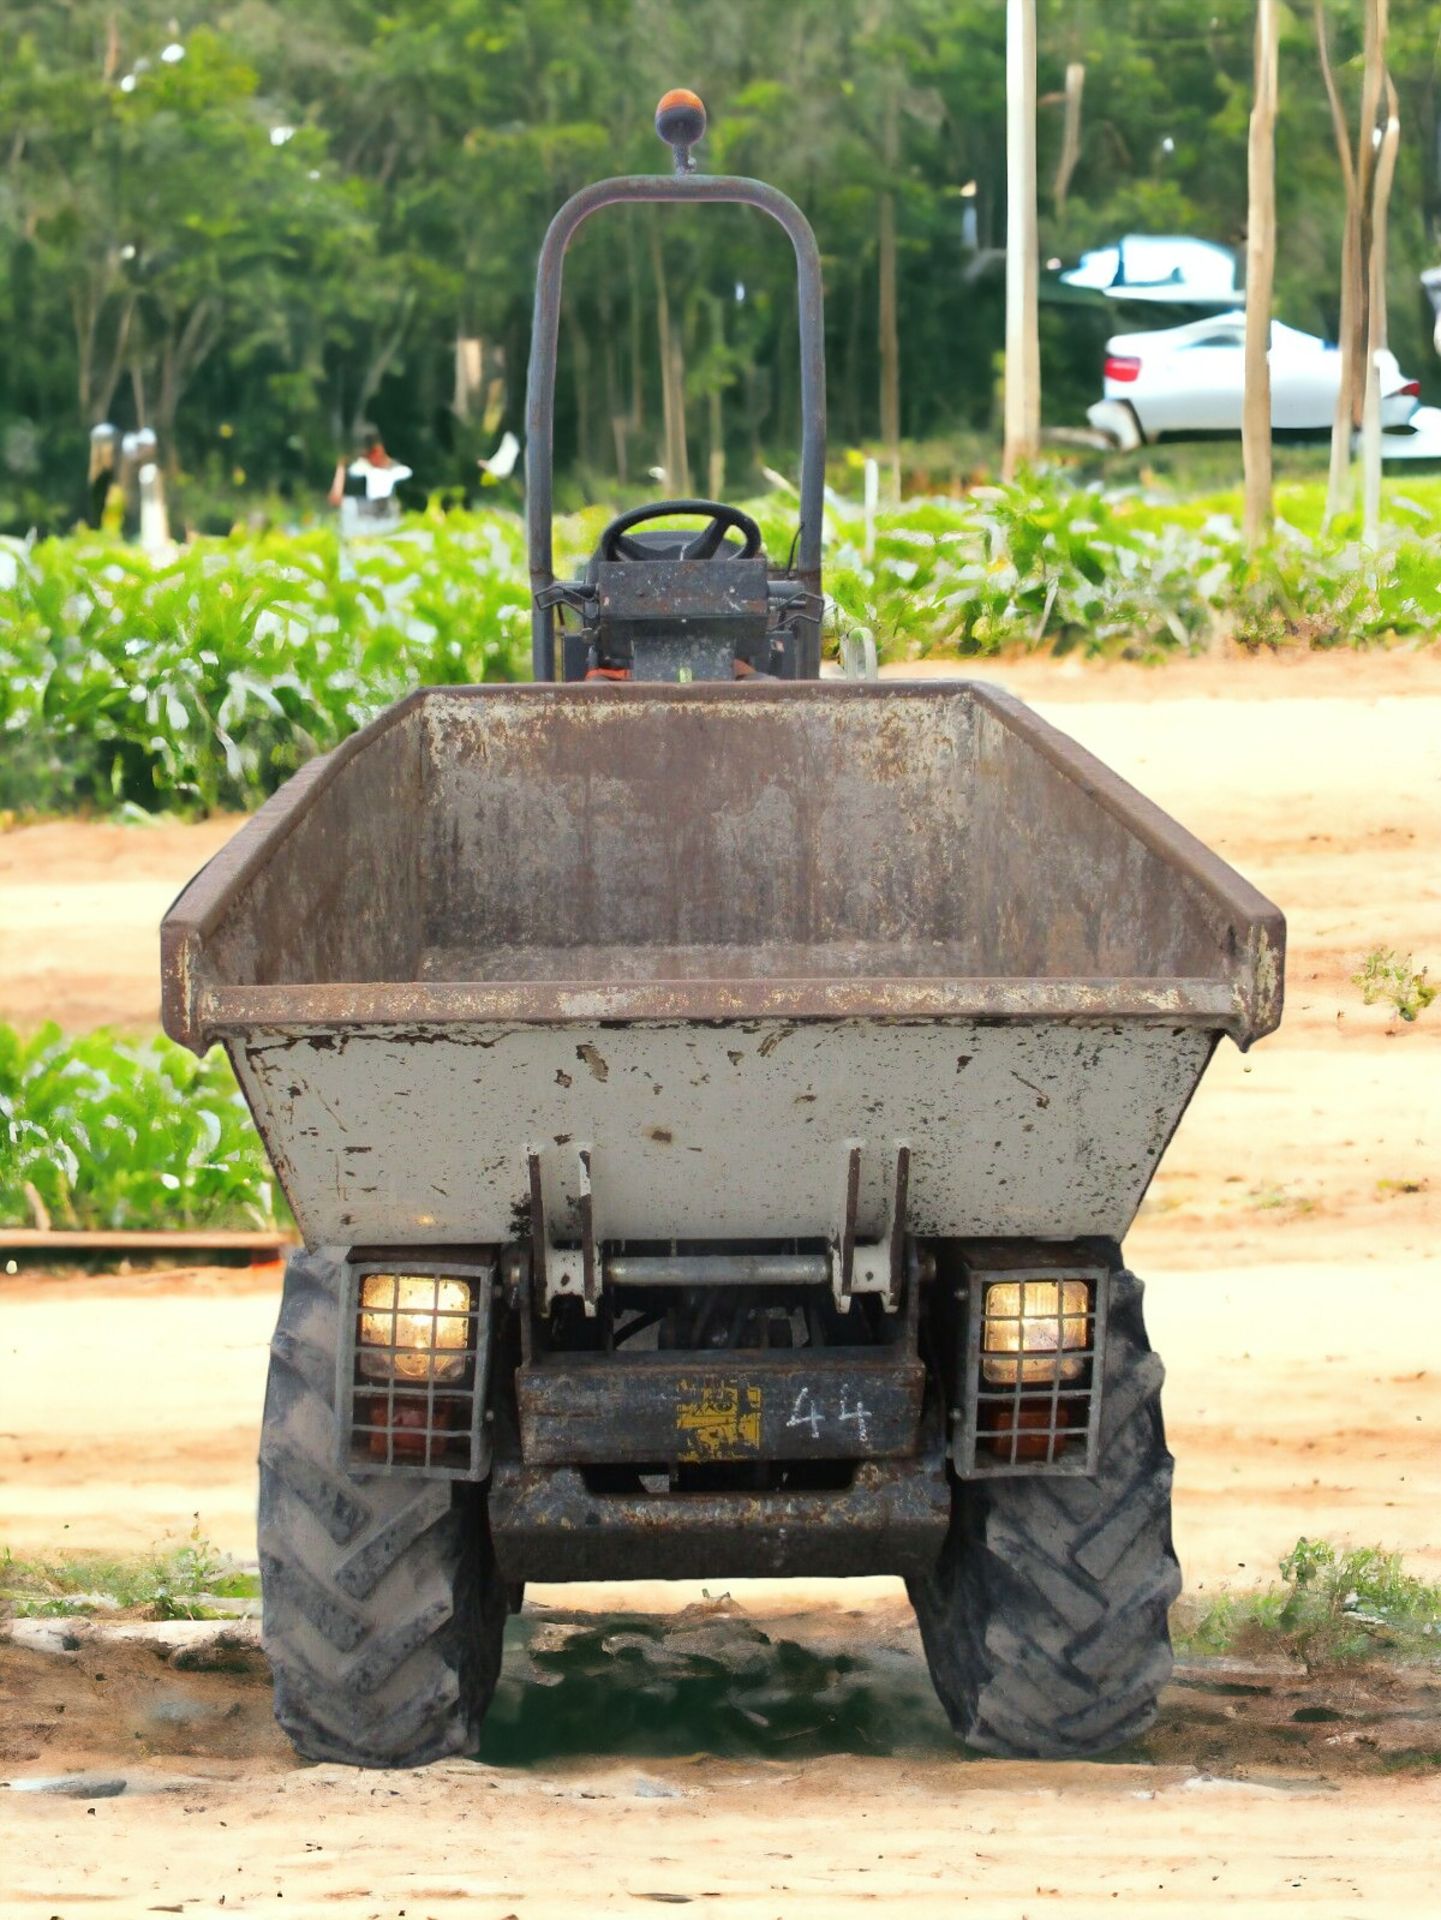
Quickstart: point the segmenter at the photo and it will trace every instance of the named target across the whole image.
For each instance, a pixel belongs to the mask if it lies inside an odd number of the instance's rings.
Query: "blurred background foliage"
[[[84,508],[87,429],[100,418],[158,428],[178,525],[221,532],[245,499],[287,516],[314,505],[355,423],[374,418],[423,491],[478,491],[476,459],[521,422],[533,265],[546,220],[569,191],[608,171],[663,169],[650,111],[665,85],[697,85],[713,113],[703,164],[774,179],[810,213],[825,254],[833,437],[862,447],[878,433],[878,230],[883,196],[897,206],[902,434],[941,450],[921,484],[955,485],[984,463],[996,405],[1004,229],[1004,0],[732,0],[723,8],[632,0],[257,0],[178,7],[174,0],[7,0],[0,31],[0,529],[68,528]],[[752,491],[763,463],[784,466],[797,438],[791,266],[784,240],[738,209],[683,222],[642,208],[600,222],[577,241],[568,273],[558,429],[564,504],[641,489],[662,448],[657,278],[683,361],[692,484]],[[1042,253],[1065,258],[1129,231],[1180,231],[1235,244],[1243,239],[1252,0],[1040,0]],[[1343,204],[1308,4],[1283,12],[1277,309],[1287,321],[1334,337]],[[1391,223],[1392,343],[1406,368],[1437,385],[1417,272],[1441,250],[1437,19],[1433,0],[1393,0],[1391,54],[1404,131]],[[1098,389],[1102,344],[1118,317],[1101,309],[1050,307],[1042,325],[1048,420],[1073,423]],[[1086,66],[1079,160],[1064,202],[1054,192],[1065,66]],[[1334,53],[1352,111],[1359,82],[1360,5],[1327,0]],[[516,477],[491,494],[514,501]]]

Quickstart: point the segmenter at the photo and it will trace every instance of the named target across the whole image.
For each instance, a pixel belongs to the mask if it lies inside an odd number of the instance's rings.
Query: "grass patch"
[[[1258,1211],[1271,1211],[1286,1210],[1296,1214],[1308,1214],[1316,1211],[1318,1203],[1314,1197],[1294,1194],[1283,1185],[1257,1189],[1248,1194],[1248,1204]]]
[[[1179,1602],[1172,1620],[1173,1641],[1180,1656],[1286,1657],[1316,1674],[1379,1658],[1406,1663],[1441,1664],[1441,1587],[1406,1572],[1400,1555],[1375,1548],[1346,1549],[1302,1537],[1280,1564],[1281,1585],[1261,1592],[1223,1594],[1204,1603],[1194,1596]]]
[[[178,1546],[157,1548],[144,1555],[117,1558],[81,1554],[60,1559],[15,1557],[7,1547],[0,1559],[0,1613],[26,1618],[67,1617],[125,1612],[156,1620],[225,1618],[230,1610],[213,1605],[218,1600],[250,1600],[259,1597],[259,1576],[245,1572],[224,1558],[196,1526]]]

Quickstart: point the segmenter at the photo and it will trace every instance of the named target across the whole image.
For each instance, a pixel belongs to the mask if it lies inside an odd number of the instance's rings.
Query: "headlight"
[[[466,1280],[438,1276],[370,1273],[361,1282],[357,1357],[361,1372],[369,1378],[442,1383],[462,1380],[473,1343],[471,1336],[472,1289]]]
[[[1073,1381],[1083,1376],[1085,1359],[1057,1357],[1069,1351],[1090,1349],[1091,1298],[1089,1284],[1083,1280],[995,1282],[985,1287],[982,1338],[982,1372],[986,1382],[1003,1385]]]

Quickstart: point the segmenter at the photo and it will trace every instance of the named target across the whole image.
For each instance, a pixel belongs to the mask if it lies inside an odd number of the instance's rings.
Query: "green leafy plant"
[[[1277,1654],[1296,1660],[1313,1672],[1379,1657],[1430,1663],[1441,1661],[1441,1587],[1406,1572],[1400,1555],[1375,1548],[1342,1549],[1327,1541],[1301,1538],[1279,1564],[1282,1586],[1257,1593],[1223,1594],[1198,1608],[1193,1600],[1179,1604],[1172,1632],[1179,1651],[1190,1654]]]
[[[261,1146],[223,1053],[216,1048],[202,1061],[162,1037],[140,1042],[103,1030],[68,1039],[52,1024],[25,1040],[12,1027],[0,1027],[0,1224],[86,1228],[273,1226],[285,1213]]]
[[[1368,953],[1351,979],[1361,990],[1364,1004],[1369,1005],[1388,1000],[1402,1021],[1412,1023],[1437,998],[1438,988],[1428,982],[1428,969],[1415,970],[1411,955],[1402,955],[1395,950],[1377,947]]]
[[[0,804],[36,811],[131,806],[199,813],[256,806],[307,758],[331,747],[416,685],[516,678],[529,664],[529,643],[523,543],[518,520],[498,513],[457,522],[438,514],[415,520],[393,539],[342,547],[332,530],[196,541],[163,566],[103,536],[87,535],[17,548],[14,583],[0,591]]]
[[[437,505],[386,539],[341,546],[332,528],[195,540],[162,566],[108,536],[94,534],[3,546],[0,585],[0,811],[211,811],[254,808],[306,759],[333,746],[414,686],[524,678],[529,672],[529,595],[521,521],[510,512],[444,513]],[[1434,633],[1441,616],[1441,544],[1422,521],[1377,553],[1310,529],[1310,494],[1287,500],[1306,528],[1285,524],[1264,556],[1246,554],[1227,495],[1181,503],[1048,470],[955,498],[921,498],[878,512],[870,528],[858,501],[828,493],[824,528],[830,635],[867,627],[883,661],[1044,651],[1151,661],[1208,647],[1227,634],[1247,649],[1376,645]],[[594,506],[559,523],[557,549],[564,568],[592,550],[609,510]],[[796,502],[780,491],[753,505],[773,556],[790,552]]]

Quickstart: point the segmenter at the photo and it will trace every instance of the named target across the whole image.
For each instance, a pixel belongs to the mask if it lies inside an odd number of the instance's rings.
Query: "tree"
[[[902,77],[893,70],[884,77],[884,110],[881,160],[886,179],[878,200],[878,319],[880,383],[879,399],[880,431],[890,473],[892,497],[899,501],[901,490],[900,455],[901,423],[900,398],[900,357],[897,308],[896,205],[890,178],[896,171],[900,153],[899,100]]]
[[[363,410],[431,487],[476,485],[476,460],[520,414],[536,252],[548,217],[571,190],[605,173],[664,170],[650,115],[666,84],[696,84],[712,110],[702,166],[769,178],[806,209],[824,252],[831,433],[837,446],[946,442],[957,481],[981,459],[960,434],[990,430],[1005,315],[1007,9],[994,0],[830,0],[823,6],[732,0],[723,34],[704,10],[664,0],[244,0],[176,33],[171,0],[7,0],[0,31],[0,527],[59,526],[78,510],[91,420],[166,414],[179,510],[228,510],[237,489],[313,491],[332,470],[337,440]],[[724,467],[732,491],[757,487],[762,464],[790,470],[798,437],[793,269],[786,242],[756,215],[657,211],[671,350],[659,353],[659,284],[644,211],[618,211],[581,234],[569,256],[556,433],[562,499],[617,493],[663,459],[664,392],[693,475]],[[1058,107],[1036,126],[1041,254],[1068,256],[1132,231],[1187,232],[1243,243],[1255,0],[1034,0],[1037,88]],[[1434,162],[1441,89],[1430,0],[1390,0],[1386,61],[1408,137],[1398,148],[1386,250],[1391,342],[1406,368],[1431,378],[1430,320],[1400,292],[1441,248],[1441,179]],[[1275,312],[1300,327],[1334,333],[1345,210],[1316,186],[1335,167],[1335,132],[1322,87],[1294,84],[1283,37],[1284,112],[1277,126]],[[1095,395],[1107,315],[1040,309],[1047,417],[1074,422]],[[1357,141],[1366,0],[1327,0],[1325,14],[1358,170],[1371,166],[1385,85]],[[456,340],[482,343],[487,404],[456,409]],[[1364,383],[1365,292],[1341,336]]]
[[[1342,180],[1344,209],[1340,275],[1339,342],[1340,362],[1337,404],[1332,430],[1325,519],[1327,525],[1346,507],[1350,481],[1353,439],[1359,420],[1356,399],[1356,367],[1359,344],[1358,329],[1364,284],[1361,269],[1361,196],[1350,136],[1331,64],[1324,0],[1313,0],[1314,26]]]
[[[1332,434],[1325,519],[1327,524],[1350,505],[1357,431],[1362,448],[1364,536],[1373,545],[1379,530],[1381,462],[1379,385],[1376,356],[1387,344],[1388,309],[1386,275],[1390,196],[1398,159],[1400,122],[1397,91],[1386,63],[1390,21],[1389,0],[1364,0],[1363,70],[1357,139],[1353,147],[1331,57],[1325,0],[1313,0],[1314,29],[1343,189],[1344,216],[1340,284],[1340,382]]]
[[[1368,96],[1384,93],[1385,121],[1374,141],[1375,163],[1371,173],[1371,194],[1362,231],[1367,271],[1366,295],[1367,307],[1365,379],[1362,425],[1363,539],[1374,547],[1379,537],[1381,497],[1381,429],[1378,355],[1387,345],[1386,269],[1389,205],[1399,143],[1399,114],[1396,92],[1386,67],[1386,48],[1389,23],[1388,0],[1372,0],[1368,10],[1366,58]]]
[[[1037,222],[1036,154],[1036,0],[1007,0],[1007,150],[1006,335],[1003,474],[1009,480],[1038,454],[1040,439],[1040,379],[1038,301],[1039,246]]]
[[[1275,133],[1278,83],[1277,0],[1257,0],[1254,51],[1254,96],[1250,124],[1248,158],[1249,196],[1246,259],[1246,311],[1243,427],[1244,503],[1244,536],[1252,551],[1269,538],[1272,527],[1272,408],[1269,364],[1276,241],[1275,192]]]

